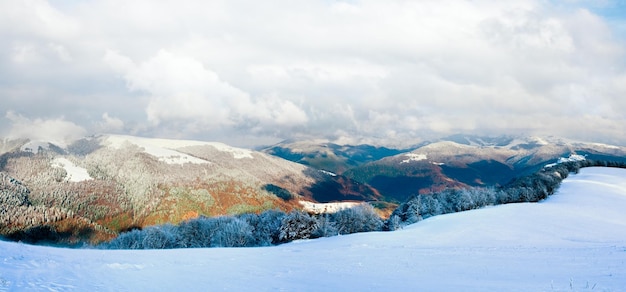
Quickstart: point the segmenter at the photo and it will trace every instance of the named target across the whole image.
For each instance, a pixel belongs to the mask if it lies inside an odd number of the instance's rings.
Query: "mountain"
[[[27,238],[30,231],[52,241],[86,239],[97,241],[111,238],[121,231],[161,223],[175,223],[201,215],[210,216],[256,212],[271,209],[289,210],[303,207],[300,201],[323,202],[350,200],[365,201],[378,200],[381,196],[368,186],[339,175],[322,171],[256,151],[232,147],[221,143],[181,140],[153,139],[114,135],[104,135],[84,138],[69,145],[61,146],[45,141],[3,140],[0,145],[0,200],[5,208],[0,215],[0,233],[15,239]]]
[[[388,157],[352,168],[343,174],[348,177],[369,185],[376,189],[388,200],[402,202],[412,194],[436,191],[451,187],[456,188],[470,186],[488,186],[503,185],[515,177],[535,172],[549,163],[554,163],[560,158],[575,155],[584,159],[626,161],[626,148],[596,143],[586,143],[551,137],[544,138],[534,137],[484,137],[455,135],[422,146],[412,151]]]
[[[311,240],[302,240],[278,246],[250,248],[214,248],[129,251],[55,248],[0,241],[0,291],[153,291],[172,290],[189,291],[208,290],[253,291],[405,291],[623,291],[626,286],[626,170],[613,168],[584,168],[579,174],[569,176],[555,194],[541,202],[502,205],[464,212],[432,217],[396,231],[362,233]]]
[[[363,144],[359,145],[340,145],[324,140],[319,139],[317,140],[305,140],[299,141],[289,140],[261,149],[262,152],[316,168],[340,174],[350,169],[366,163],[413,150],[415,148],[403,149],[396,149],[379,146],[375,146]]]
[[[173,223],[200,216],[215,216],[278,209],[286,211],[297,209],[331,210],[337,207],[309,204],[352,201],[373,201],[383,216],[390,213],[395,203],[403,202],[412,194],[430,192],[452,187],[503,185],[516,176],[532,173],[550,163],[567,158],[626,161],[626,148],[595,143],[585,143],[556,138],[451,136],[438,141],[426,143],[409,151],[364,145],[355,146],[334,144],[327,141],[286,142],[266,149],[262,152],[232,147],[221,143],[199,141],[155,139],[115,135],[85,137],[69,145],[63,145],[46,141],[14,140],[0,140],[0,202],[3,208],[0,212],[0,234],[15,239],[39,238],[54,242],[83,240],[100,241],[112,238],[122,231],[156,224]],[[278,152],[300,164],[267,154]]]

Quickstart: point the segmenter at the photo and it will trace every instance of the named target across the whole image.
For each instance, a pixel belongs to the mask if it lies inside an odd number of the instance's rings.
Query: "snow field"
[[[424,154],[409,153],[404,155],[407,159],[401,161],[400,164],[407,163],[414,161],[417,161],[426,160],[428,155]]]
[[[154,138],[144,138],[131,136],[117,135],[107,135],[105,139],[105,144],[116,149],[122,148],[126,142],[143,148],[145,152],[156,157],[161,161],[171,164],[178,164],[191,163],[202,164],[211,162],[177,151],[176,149],[193,146],[211,146],[219,151],[232,153],[234,159],[241,159],[246,158],[253,159],[251,150],[232,147],[222,143],[187,140],[158,139]]]
[[[57,167],[64,168],[67,173],[66,180],[72,182],[79,182],[93,179],[88,173],[87,169],[77,166],[74,163],[67,159],[62,157],[58,157],[52,160],[52,166]]]

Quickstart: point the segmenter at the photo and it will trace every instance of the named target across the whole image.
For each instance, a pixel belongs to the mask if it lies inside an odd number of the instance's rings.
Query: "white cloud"
[[[218,135],[265,135],[281,139],[301,135],[328,135],[387,136],[396,140],[437,131],[487,133],[509,129],[564,135],[585,131],[599,139],[610,139],[620,129],[626,129],[621,113],[626,112],[623,81],[626,74],[626,37],[618,33],[620,21],[594,13],[588,1],[559,2],[534,0],[510,1],[309,1],[305,3],[279,0],[270,3],[227,1],[92,1],[80,3],[33,1],[0,4],[0,74],[4,77],[0,93],[9,98],[0,105],[0,111],[16,110],[33,120],[45,110],[36,106],[42,98],[54,99],[56,105],[47,116],[63,116],[82,125],[102,126],[102,112],[115,113],[124,125],[122,130],[140,134],[176,133],[185,138],[219,139]],[[107,102],[91,100],[82,96],[108,96]],[[584,124],[578,123],[580,115],[590,115]],[[615,121],[607,129],[607,120]]]
[[[68,62],[72,60],[71,54],[69,52],[64,46],[59,44],[53,43],[48,43],[48,48],[57,55],[58,59],[64,62]]]
[[[67,121],[62,117],[54,119],[44,119],[38,118],[32,120],[21,115],[11,112],[7,112],[5,117],[11,122],[11,126],[6,135],[6,137],[12,139],[23,138],[27,138],[32,140],[50,142],[60,146],[64,146],[80,138],[84,137],[86,133],[85,129],[69,121]]]
[[[233,123],[229,119],[229,104],[238,104],[242,108],[250,101],[246,93],[221,80],[216,73],[204,67],[202,63],[190,57],[176,55],[164,50],[159,50],[155,56],[140,64],[136,64],[129,58],[109,50],[105,56],[105,61],[124,76],[130,90],[146,92],[150,95],[150,100],[146,110],[149,122],[158,125],[163,121],[172,120],[200,120],[209,125],[227,125]]]
[[[3,1],[0,4],[0,33],[10,33],[14,35],[23,36],[45,38],[64,38],[72,36],[79,32],[80,28],[80,24],[70,16],[65,14],[53,6],[48,1],[40,0],[34,0],[30,1],[21,1],[17,2]]]
[[[118,133],[123,131],[125,126],[123,121],[120,119],[115,117],[111,117],[106,111],[102,116],[102,121],[98,123],[98,131],[102,133]]]
[[[203,63],[191,57],[177,55],[162,49],[153,57],[138,65],[127,57],[110,50],[106,54],[104,60],[122,75],[127,82],[128,89],[149,93],[150,99],[146,109],[148,120],[155,126],[173,121],[188,121],[198,130],[209,130],[221,127],[237,127],[245,123],[257,128],[261,127],[280,126],[290,128],[304,123],[308,121],[306,113],[290,100],[282,100],[277,95],[260,96],[255,100],[246,92],[221,79],[215,72],[205,67]]]

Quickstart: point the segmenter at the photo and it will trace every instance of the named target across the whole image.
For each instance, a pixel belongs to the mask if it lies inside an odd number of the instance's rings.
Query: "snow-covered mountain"
[[[576,155],[585,159],[620,161],[626,161],[626,148],[596,143],[586,143],[551,137],[508,137],[486,138],[457,135],[424,145],[412,151],[391,156],[355,167],[345,172],[346,176],[370,185],[375,188],[388,199],[403,201],[412,194],[436,191],[450,187],[502,185],[519,176],[532,173],[551,163],[555,163],[561,158]]]
[[[262,152],[313,167],[319,169],[341,174],[347,170],[363,164],[381,159],[390,156],[413,150],[415,148],[403,149],[397,149],[363,144],[359,145],[342,145],[321,139],[312,139],[310,140],[289,140],[261,149]]]
[[[237,148],[220,143],[199,141],[155,139],[115,135],[102,135],[82,139],[63,147],[44,141],[2,141],[0,156],[0,189],[3,201],[10,202],[0,214],[0,234],[8,235],[45,224],[54,226],[60,233],[72,238],[107,239],[125,229],[169,222],[174,223],[201,215],[212,216],[276,209],[289,210],[303,207],[300,201],[376,200],[378,194],[370,188],[346,178],[252,150]],[[21,192],[5,191],[22,188]]]
[[[333,144],[326,141],[311,141],[291,142],[270,148],[265,152],[282,151],[297,158],[298,163],[261,152],[233,147],[221,143],[183,140],[154,139],[115,135],[102,135],[82,139],[68,145],[59,146],[45,141],[13,140],[0,140],[0,200],[5,206],[0,215],[0,234],[21,236],[21,232],[34,232],[44,238],[51,232],[51,241],[58,241],[59,235],[66,239],[86,238],[96,241],[108,239],[126,229],[162,223],[175,223],[201,215],[212,216],[278,209],[286,211],[296,208],[333,209],[337,206],[323,206],[300,203],[306,201],[321,203],[347,201],[403,201],[412,194],[439,190],[450,187],[483,186],[502,184],[517,176],[534,172],[545,165],[574,154],[587,159],[626,160],[626,150],[622,147],[593,143],[584,143],[555,138],[519,137],[488,138],[455,136],[446,140],[427,143],[409,152],[365,145],[355,146]],[[337,173],[319,165],[341,165],[347,172]],[[389,213],[394,204],[380,203],[378,207]],[[53,226],[57,232],[31,227]],[[301,164],[317,165],[320,169]]]
[[[314,140],[286,141],[262,150],[263,152],[323,170],[342,174],[350,178],[373,187],[387,200],[401,202],[411,195],[436,191],[451,187],[484,186],[502,185],[519,176],[533,173],[547,164],[555,163],[560,158],[567,158],[571,155],[578,155],[587,159],[617,161],[626,161],[626,148],[598,143],[589,143],[554,137],[520,136],[501,136],[489,137],[458,134],[431,141],[427,141],[408,149],[392,149],[379,146],[365,145],[352,146],[335,144],[327,140]]]
[[[432,217],[394,232],[364,233],[295,242],[274,247],[159,250],[115,250],[69,249],[34,246],[18,243],[0,242],[0,291],[164,291],[174,290],[195,291],[216,290],[251,291],[365,291],[413,290],[418,291],[623,291],[626,286],[626,202],[626,170],[611,168],[586,168],[565,180],[556,194],[541,202],[503,205],[476,210]]]

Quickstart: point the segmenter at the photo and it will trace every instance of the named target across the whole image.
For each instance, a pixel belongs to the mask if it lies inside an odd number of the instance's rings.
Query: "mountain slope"
[[[326,140],[305,140],[303,141],[285,141],[275,145],[262,149],[262,152],[313,167],[319,169],[341,174],[347,170],[365,163],[378,160],[383,158],[412,150],[413,149],[396,149],[366,145],[341,145],[330,142]]]
[[[519,137],[482,138],[471,136],[452,136],[451,141],[447,140],[431,143],[411,151],[361,165],[345,172],[346,176],[370,185],[376,189],[387,199],[401,202],[411,195],[418,193],[426,193],[452,187],[503,185],[513,178],[535,172],[547,164],[555,162],[561,157],[568,157],[573,154],[581,155],[588,159],[626,161],[626,148],[601,144],[578,142],[555,138]]]
[[[539,203],[512,204],[432,217],[399,231],[357,234],[297,242],[274,247],[120,251],[62,249],[0,242],[0,290],[101,290],[124,291],[151,290],[203,290],[207,287],[217,290],[256,291],[349,290],[506,291],[621,291],[626,285],[626,213],[626,169],[584,168],[579,174],[568,177],[556,194]]]
[[[16,180],[27,189],[26,204],[11,206],[0,226],[2,234],[9,235],[45,225],[50,225],[70,238],[107,239],[119,232],[131,228],[163,223],[175,223],[201,215],[212,216],[277,209],[288,210],[301,207],[300,200],[316,201],[361,200],[375,200],[379,194],[369,188],[344,177],[336,176],[263,153],[212,142],[154,139],[126,136],[105,135],[82,139],[64,148],[45,142],[33,141],[22,141],[5,148],[10,150],[0,156],[2,174],[9,180]],[[23,219],[9,221],[10,216]],[[16,238],[27,236],[19,233]]]

